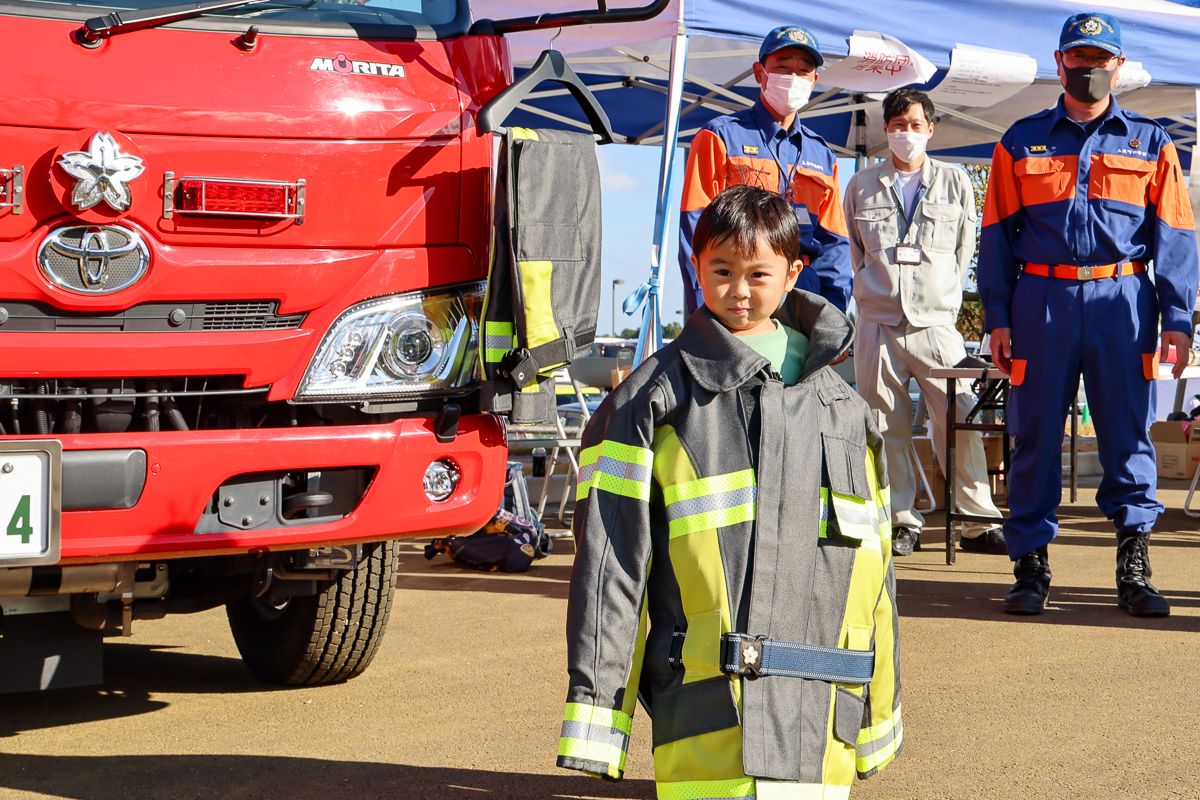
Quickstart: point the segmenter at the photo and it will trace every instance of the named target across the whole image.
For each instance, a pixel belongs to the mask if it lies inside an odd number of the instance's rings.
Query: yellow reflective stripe
[[[570,703],[565,704],[564,721],[579,722],[584,722],[594,726],[607,727],[627,734],[631,733],[632,717],[622,711],[583,703]]]
[[[663,491],[665,504],[670,504],[700,496],[732,491],[757,485],[753,468],[735,472],[711,476],[664,487]]]
[[[756,516],[756,505],[752,503],[745,503],[737,506],[701,513],[669,521],[669,538],[672,539],[701,531],[710,530],[754,520]]]
[[[728,780],[672,782],[661,782],[657,784],[657,800],[848,800],[851,787],[840,785],[767,780],[742,777]]]
[[[819,538],[828,538],[828,531],[830,507],[830,493],[827,487],[822,486],[820,489],[820,503]]]
[[[612,777],[620,777],[626,762],[627,754],[619,748],[609,744],[571,738],[559,738],[558,756],[583,760],[600,763],[608,766],[608,774]]]
[[[901,712],[901,707],[898,706],[892,715],[887,719],[877,724],[862,729],[857,739],[857,745],[860,747],[869,743],[880,739],[889,734],[901,721],[902,717]]]
[[[514,139],[525,139],[537,141],[541,141],[537,130],[521,127],[513,127],[509,129],[512,133]]]
[[[580,452],[576,497],[577,501],[585,499],[593,488],[647,502],[650,496],[651,470],[655,456],[652,450],[609,440],[604,441]]]
[[[502,360],[516,345],[513,322],[508,321],[489,321],[484,324],[484,347],[485,361],[494,363]]]
[[[902,744],[902,729],[897,731],[897,736],[883,748],[869,755],[856,759],[856,770],[860,773],[866,773],[881,767],[895,757]]]
[[[581,467],[595,463],[603,456],[619,461],[651,468],[654,461],[654,450],[611,440],[605,440],[600,443],[581,451],[579,455],[579,463]]]
[[[705,800],[731,800],[735,798],[747,798],[753,800],[755,792],[755,779],[745,777],[726,780],[703,781],[657,782],[657,800],[695,800],[699,798]]]

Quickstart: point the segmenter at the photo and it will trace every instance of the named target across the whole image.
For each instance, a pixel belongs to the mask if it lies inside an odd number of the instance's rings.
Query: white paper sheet
[[[1151,81],[1151,75],[1144,67],[1142,62],[1138,61],[1127,60],[1120,70],[1114,89],[1114,93],[1121,93],[1147,86]]]
[[[934,101],[944,105],[979,108],[991,106],[1016,94],[1033,83],[1037,70],[1037,60],[1025,54],[957,43],[951,54],[951,64],[945,78],[928,93]]]
[[[854,92],[885,92],[910,84],[927,82],[936,71],[935,65],[896,38],[881,33],[856,30],[849,39],[849,56],[824,70],[820,76],[820,83]]]

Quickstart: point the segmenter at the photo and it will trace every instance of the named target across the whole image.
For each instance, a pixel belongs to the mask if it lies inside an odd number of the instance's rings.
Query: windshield
[[[462,27],[466,17],[466,0],[318,0],[310,4],[305,0],[272,0],[272,3],[258,3],[230,10],[205,14],[201,19],[208,21],[253,19],[257,22],[281,23],[304,27],[329,26],[378,29],[383,26],[411,31],[415,29],[437,29],[442,32],[449,26]],[[19,0],[22,8],[38,11],[40,15],[72,19],[81,19],[114,11],[130,11],[177,5],[180,0],[76,0],[70,3],[59,0]]]

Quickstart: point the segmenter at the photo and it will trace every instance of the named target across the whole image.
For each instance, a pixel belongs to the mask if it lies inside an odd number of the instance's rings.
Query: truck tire
[[[316,595],[292,598],[279,608],[274,608],[247,593],[227,603],[226,610],[234,640],[247,667],[258,679],[283,686],[312,686],[344,682],[364,672],[377,651],[386,628],[392,602],[398,568],[399,541],[365,545],[366,554],[356,569],[345,572]]]

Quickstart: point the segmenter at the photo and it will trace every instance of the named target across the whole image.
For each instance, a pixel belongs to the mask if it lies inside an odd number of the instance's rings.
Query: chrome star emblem
[[[126,211],[132,202],[128,183],[142,174],[144,168],[142,158],[122,153],[113,137],[106,133],[96,133],[90,141],[87,152],[79,151],[67,152],[59,159],[59,165],[69,174],[77,180],[70,202],[80,211],[88,209],[103,201],[115,210]]]

